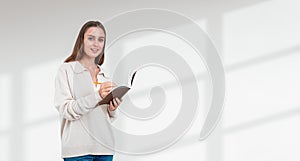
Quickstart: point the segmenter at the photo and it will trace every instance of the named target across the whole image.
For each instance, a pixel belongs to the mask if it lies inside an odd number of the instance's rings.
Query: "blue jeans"
[[[82,156],[68,158],[64,158],[64,161],[112,161],[113,159],[113,155],[86,155]]]

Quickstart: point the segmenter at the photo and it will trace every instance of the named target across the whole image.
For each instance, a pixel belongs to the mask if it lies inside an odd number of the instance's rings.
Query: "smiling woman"
[[[113,148],[114,142],[111,128],[109,123],[116,117],[116,111],[122,100],[117,98],[113,99],[109,104],[100,105],[98,104],[116,85],[112,82],[109,81],[100,83],[93,83],[108,77],[101,67],[104,60],[104,54],[106,33],[102,24],[97,21],[89,21],[82,27],[77,38],[72,54],[66,59],[64,64],[59,69],[56,77],[55,86],[55,106],[60,115],[61,126],[62,158],[68,161],[75,161],[81,159],[100,160],[111,161],[113,157],[114,152]],[[100,137],[105,139],[105,142],[109,143],[109,147],[98,143],[87,131],[95,131]],[[82,124],[82,121],[89,123],[87,124]]]
[[[101,22],[96,21],[90,21],[85,24],[82,27],[80,31],[74,46],[72,54],[64,61],[67,62],[71,62],[69,61],[79,60],[84,56],[84,52],[85,52],[91,51],[92,46],[92,42],[96,42],[99,41],[99,43],[95,43],[95,45],[99,45],[98,50],[99,48],[98,54],[95,59],[95,64],[97,64],[102,65],[104,60],[105,39],[106,33],[104,26],[100,23]],[[98,35],[98,40],[96,40],[96,39]],[[90,49],[87,47],[91,47]],[[101,50],[100,48],[101,45]]]

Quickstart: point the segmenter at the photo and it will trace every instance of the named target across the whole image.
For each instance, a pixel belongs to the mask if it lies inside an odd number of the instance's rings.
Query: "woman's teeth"
[[[98,52],[100,50],[96,49],[90,49],[94,52]]]

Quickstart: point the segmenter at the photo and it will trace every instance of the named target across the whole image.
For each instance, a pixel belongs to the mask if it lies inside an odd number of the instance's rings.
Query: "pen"
[[[102,82],[94,82],[94,84],[102,84]]]

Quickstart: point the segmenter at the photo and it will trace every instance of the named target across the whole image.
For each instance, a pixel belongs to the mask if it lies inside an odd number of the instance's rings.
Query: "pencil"
[[[94,82],[94,84],[102,84],[102,82]]]

